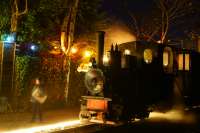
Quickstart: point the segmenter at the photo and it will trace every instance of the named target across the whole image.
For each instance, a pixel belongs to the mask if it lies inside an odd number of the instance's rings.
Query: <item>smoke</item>
[[[151,112],[149,118],[152,119],[156,120],[157,119],[164,119],[172,121],[179,121],[187,123],[190,123],[195,122],[195,115],[191,113],[186,112],[185,110],[185,106],[183,102],[183,97],[181,93],[183,86],[181,86],[180,79],[176,77],[174,81],[173,96],[173,106],[171,110],[164,113],[162,112]]]
[[[128,42],[133,41],[137,40],[136,39],[136,38],[127,27],[123,24],[119,22],[118,22],[116,23],[115,23],[112,25],[106,30],[104,31],[106,32],[105,37],[105,50],[107,51],[109,50],[111,45],[114,44],[119,44]]]
[[[176,109],[173,109],[169,111],[164,113],[162,112],[151,112],[149,118],[152,120],[156,120],[165,119],[171,121],[177,122],[179,121],[187,123],[190,123],[195,122],[195,116],[193,114],[185,113],[184,111]]]

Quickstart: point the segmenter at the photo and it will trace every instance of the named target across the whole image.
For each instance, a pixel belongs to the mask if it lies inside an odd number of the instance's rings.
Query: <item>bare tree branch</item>
[[[71,6],[70,10],[66,16],[65,16],[61,31],[64,31],[65,32],[64,41],[65,39],[64,44],[60,44],[62,45],[64,54],[65,54],[64,59],[66,60],[66,64],[63,64],[64,66],[67,65],[68,71],[66,75],[66,82],[64,90],[65,90],[65,98],[67,103],[68,101],[69,85],[70,81],[71,65],[71,60],[69,55],[71,47],[72,47],[74,38],[74,32],[76,19],[77,13],[78,8],[79,0],[74,0]]]
[[[158,2],[156,2],[158,7],[158,9],[159,7],[162,13],[162,31],[161,38],[162,44],[165,40],[166,36],[167,35],[170,24],[172,24],[175,19],[185,16],[185,15],[190,7],[190,4],[191,0],[180,0],[182,1],[178,0],[160,0],[158,4]]]
[[[18,0],[14,0],[12,7],[11,23],[11,30],[10,28],[11,32],[16,32],[17,30],[17,28],[19,16],[26,14],[28,11],[28,2],[29,1],[25,0],[25,7],[24,11],[20,12],[19,11],[18,4]]]
[[[28,11],[28,2],[29,1],[25,0],[25,7],[24,12],[23,10],[20,14],[17,10],[17,15],[20,16],[27,13]]]

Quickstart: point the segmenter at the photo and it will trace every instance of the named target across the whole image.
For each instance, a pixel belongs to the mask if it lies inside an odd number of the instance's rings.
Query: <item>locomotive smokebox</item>
[[[98,31],[97,34],[97,65],[100,69],[101,68],[103,67],[103,61],[104,47],[104,42],[105,32],[103,31]]]

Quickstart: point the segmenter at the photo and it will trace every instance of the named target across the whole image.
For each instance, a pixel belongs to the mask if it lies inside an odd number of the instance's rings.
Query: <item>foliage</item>
[[[65,72],[64,73],[62,66],[63,68],[63,59],[61,58],[53,58],[44,57],[41,61],[41,72],[40,70],[39,74],[42,78],[44,83],[44,87],[48,94],[48,101],[47,101],[50,106],[55,106],[61,102],[64,101],[64,92],[63,87],[64,89],[63,80],[64,76]]]
[[[16,96],[21,96],[24,92],[25,94],[25,90],[27,87],[29,82],[28,81],[29,77],[28,79],[29,73],[29,66],[30,60],[31,60],[29,56],[16,56],[16,66],[15,64],[16,70],[15,68],[16,72],[16,79],[15,77],[16,83]]]
[[[60,37],[60,32],[64,17],[69,11],[70,5],[70,1],[66,0],[37,0],[33,2],[33,0],[29,3],[29,11],[28,15],[22,17],[22,20],[19,26],[19,40],[25,42],[23,41],[28,42],[33,41],[38,43],[45,42],[45,43],[54,40],[59,41]],[[100,5],[102,0],[95,0],[92,2],[89,0],[81,0],[80,2],[77,20],[75,35],[78,36],[81,34],[90,32],[96,30],[97,22],[101,21],[103,17],[103,14],[99,13],[98,9]]]
[[[66,10],[66,6],[62,4],[63,0],[50,0],[52,1],[46,0],[42,0],[38,1],[30,3],[32,4],[29,10],[29,14],[26,16],[24,16],[20,25],[20,29],[19,33],[22,39],[20,39],[27,42],[30,41],[39,42],[44,41],[49,38],[55,38],[54,36],[58,37],[57,36],[58,32],[59,32],[62,19],[62,15],[65,10]]]
[[[10,27],[10,18],[11,14],[10,9],[10,3],[6,0],[1,0],[0,3],[0,34],[4,33],[9,31]]]
[[[75,35],[78,36],[90,33],[93,33],[100,29],[105,28],[106,23],[107,21],[105,12],[101,11],[102,0],[93,0],[92,2],[89,0],[80,0],[80,7],[78,11],[77,22],[76,26]]]
[[[33,42],[41,45],[47,49],[51,41],[57,41],[58,45],[60,45],[60,33],[64,18],[69,12],[72,0],[28,0],[28,14],[26,15],[20,16],[18,23],[17,32],[17,37],[18,43],[25,43]],[[64,87],[62,85],[64,77],[64,74],[70,70],[63,70],[63,64],[58,65],[52,62],[56,62],[55,60],[51,62],[51,58],[47,58],[48,62],[45,66],[44,62],[44,58],[37,62],[33,60],[27,56],[20,57],[16,56],[16,95],[22,95],[22,93],[27,93],[25,88],[29,88],[28,84],[31,82],[27,80],[30,80],[34,73],[36,73],[44,77],[47,81],[48,87],[55,92],[51,94],[58,94],[58,92],[61,92]],[[98,9],[100,5],[102,0],[93,0],[91,3],[91,0],[81,0],[79,7],[80,7],[78,14],[75,33],[76,37],[78,37],[82,34],[88,33],[96,31],[99,26],[99,21],[102,25],[102,18],[103,14],[99,13],[99,9]],[[8,29],[8,32],[10,27],[11,11],[11,5],[1,4],[0,6],[2,10],[4,9],[3,5],[6,5],[5,13],[9,15],[5,15],[0,12],[0,17],[9,16],[0,20],[0,21],[4,19],[7,21],[2,21],[2,29]],[[19,4],[23,8],[23,3]],[[36,66],[38,68],[32,68]],[[56,97],[52,97],[52,100]]]

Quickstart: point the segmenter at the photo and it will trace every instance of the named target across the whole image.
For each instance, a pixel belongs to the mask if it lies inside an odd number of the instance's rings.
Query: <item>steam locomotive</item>
[[[82,120],[101,119],[104,123],[107,120],[115,120],[130,121],[136,118],[143,119],[148,118],[151,111],[161,108],[168,109],[172,106],[175,99],[179,99],[186,105],[191,107],[200,103],[200,99],[199,95],[200,90],[197,88],[198,84],[198,79],[200,64],[200,54],[193,50],[189,50],[176,46],[159,44],[140,41],[133,42],[112,46],[109,52],[110,60],[107,64],[104,64],[101,59],[103,58],[103,48],[104,32],[99,32],[99,42],[97,64],[93,59],[93,67],[85,75],[85,84],[88,89],[88,95],[82,96],[81,109],[79,117]]]

